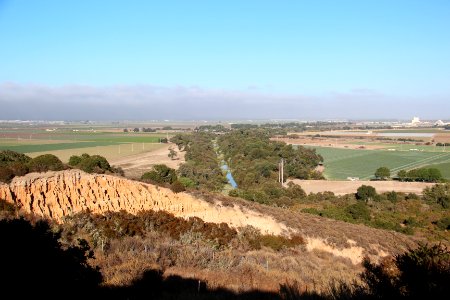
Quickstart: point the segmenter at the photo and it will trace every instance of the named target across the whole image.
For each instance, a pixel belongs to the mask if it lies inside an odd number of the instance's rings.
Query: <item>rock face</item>
[[[280,234],[287,231],[287,227],[283,224],[276,221],[271,217],[253,211],[238,207],[223,206],[218,203],[213,204],[194,197],[186,193],[175,193],[168,189],[108,175],[88,174],[78,170],[41,173],[31,173],[21,177],[16,177],[9,185],[0,183],[0,198],[17,205],[24,211],[62,222],[64,217],[79,212],[87,210],[94,213],[103,213],[109,211],[117,211],[124,210],[133,214],[145,210],[163,210],[171,213],[178,217],[199,217],[208,222],[220,223],[224,222],[235,228],[248,225],[252,225],[265,233]]]

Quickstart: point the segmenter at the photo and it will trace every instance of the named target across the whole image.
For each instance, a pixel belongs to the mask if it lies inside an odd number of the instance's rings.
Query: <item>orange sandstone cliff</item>
[[[109,175],[89,174],[79,170],[70,170],[66,171],[27,174],[26,176],[14,178],[10,184],[0,184],[0,198],[19,206],[21,210],[61,222],[65,216],[86,210],[95,213],[124,210],[133,214],[145,210],[163,210],[171,213],[178,217],[199,217],[205,221],[217,223],[224,222],[235,228],[247,225],[251,225],[265,233],[280,234],[287,231],[287,227],[283,224],[266,215],[240,207],[222,206],[219,200],[213,204],[186,193],[174,193],[169,189]]]

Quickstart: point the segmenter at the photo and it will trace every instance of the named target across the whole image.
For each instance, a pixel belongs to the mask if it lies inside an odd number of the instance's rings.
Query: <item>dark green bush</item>
[[[80,156],[75,155],[70,157],[69,161],[69,165],[84,171],[88,173],[97,173],[102,174],[106,172],[117,173],[123,175],[123,171],[120,169],[113,169],[105,157],[98,155],[94,155],[90,156],[89,154],[85,153]]]
[[[10,163],[17,162],[24,164],[28,163],[28,162],[32,159],[24,154],[16,152],[9,150],[3,150],[1,151],[0,152],[0,166],[6,166],[10,164]]]
[[[68,164],[71,166],[77,166],[82,160],[83,159],[79,156],[74,155],[70,157],[69,160]]]
[[[9,167],[3,166],[4,167],[0,167],[0,182],[7,183],[11,182],[11,181],[14,177],[15,176],[13,172]]]
[[[443,218],[439,220],[436,222],[435,223],[438,228],[442,230],[450,230],[450,217],[443,217]]]
[[[153,165],[153,170],[150,171],[143,174],[141,177],[142,180],[146,180],[151,181],[157,183],[166,183],[171,184],[177,180],[177,176],[175,170],[166,166],[166,165],[163,164]]]
[[[375,188],[371,186],[363,185],[357,189],[356,198],[365,202],[368,202],[369,200],[373,200],[376,198],[377,194]]]
[[[64,165],[59,158],[52,154],[45,154],[36,157],[31,160],[28,164],[30,172],[38,172],[55,171],[59,171],[64,169]]]
[[[370,212],[366,205],[363,203],[359,202],[359,203],[351,205],[346,208],[346,212],[355,220],[368,221],[370,221]]]
[[[450,183],[445,183],[447,184],[437,184],[431,187],[424,188],[423,195],[424,200],[431,202],[434,202],[440,205],[444,208],[449,208],[450,206]]]

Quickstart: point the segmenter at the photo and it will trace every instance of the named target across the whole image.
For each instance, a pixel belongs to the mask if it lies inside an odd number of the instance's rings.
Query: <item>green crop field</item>
[[[344,180],[348,177],[358,177],[361,179],[370,179],[378,167],[385,166],[391,169],[391,173],[394,174],[403,169],[407,170],[430,165],[436,166],[440,166],[441,169],[446,167],[446,163],[450,162],[450,152],[403,151],[371,150],[362,150],[344,149],[321,147],[314,147],[319,154],[324,158],[324,162],[325,170],[324,174],[327,179]],[[442,173],[446,178],[450,178],[450,174],[447,171]]]
[[[47,131],[43,129],[35,129],[24,128],[17,130],[13,130],[9,129],[0,131],[0,150],[10,150],[26,154],[33,157],[42,154],[49,153],[54,154],[64,161],[68,161],[68,158],[72,155],[79,155],[83,153],[94,154],[100,154],[110,159],[115,158],[138,154],[144,152],[152,151],[161,147],[160,140],[162,138],[170,137],[174,134],[160,133],[148,133],[93,131],[75,131],[63,129],[52,131]]]

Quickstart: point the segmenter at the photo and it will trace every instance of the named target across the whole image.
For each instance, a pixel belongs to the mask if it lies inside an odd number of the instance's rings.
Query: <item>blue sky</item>
[[[28,101],[53,101],[63,107],[76,100],[88,107],[101,104],[140,103],[135,109],[150,108],[156,100],[178,105],[182,102],[190,102],[195,110],[201,109],[206,98],[213,103],[225,101],[234,106],[246,101],[258,105],[261,98],[261,112],[254,114],[249,107],[242,107],[241,117],[269,117],[278,103],[286,103],[300,112],[277,109],[273,117],[326,118],[337,117],[358,118],[403,118],[422,114],[426,118],[450,118],[450,1],[400,1],[365,0],[353,1],[158,1],[58,1],[0,0],[0,104],[17,105],[11,111],[0,113],[0,118],[49,118],[57,113],[68,119],[62,111],[41,113],[21,111],[18,105]],[[233,118],[233,111],[219,113],[205,109],[205,114],[221,118]],[[130,108],[129,112],[115,113],[116,118],[135,116],[137,112]],[[391,112],[377,111],[380,103],[391,106]],[[365,104],[358,110],[347,108],[356,102]],[[168,111],[161,118],[181,117]],[[363,112],[364,107],[374,107],[371,112]],[[336,107],[335,111],[327,111],[327,106]],[[189,118],[191,111],[183,110]],[[126,89],[126,96],[119,96]]]

